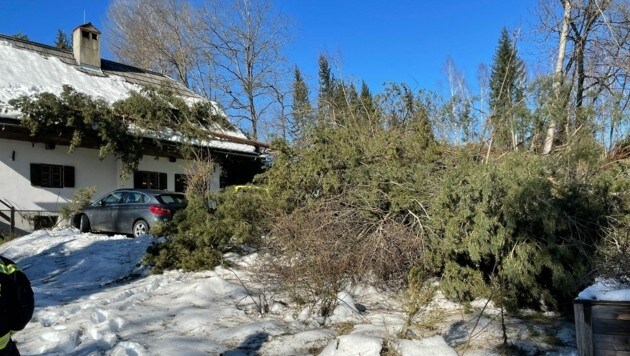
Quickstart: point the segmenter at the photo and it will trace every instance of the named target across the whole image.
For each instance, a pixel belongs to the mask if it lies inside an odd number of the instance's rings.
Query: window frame
[[[57,164],[37,163],[30,163],[30,178],[31,186],[35,186],[45,188],[75,188],[75,170],[74,166],[66,166]]]
[[[167,190],[168,184],[168,178],[167,174],[162,172],[148,171],[134,171],[134,189],[148,189],[163,190]]]

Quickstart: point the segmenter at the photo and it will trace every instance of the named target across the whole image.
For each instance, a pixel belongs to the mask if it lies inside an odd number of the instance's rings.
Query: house
[[[84,187],[96,187],[96,197],[114,189],[124,187],[140,187],[182,191],[185,187],[185,175],[192,162],[177,154],[178,137],[161,138],[163,144],[156,146],[153,139],[145,139],[143,157],[132,177],[121,179],[122,162],[110,156],[100,159],[95,145],[88,138],[82,141],[81,147],[69,154],[71,130],[60,128],[43,128],[34,136],[22,125],[17,110],[9,105],[9,101],[24,95],[30,96],[45,92],[60,94],[64,85],[71,85],[75,90],[112,103],[125,98],[133,91],[139,91],[145,86],[165,86],[187,101],[204,100],[172,79],[162,74],[103,59],[100,55],[101,32],[88,22],[73,31],[73,50],[69,51],[0,34],[0,228],[7,233],[10,219],[16,225],[18,234],[42,227],[54,221],[62,205],[69,201],[77,189]],[[225,184],[240,184],[249,180],[260,170],[265,144],[250,140],[238,129],[216,129],[200,144],[209,154],[215,165],[211,185],[214,190]],[[220,110],[216,104],[211,103],[216,110]]]

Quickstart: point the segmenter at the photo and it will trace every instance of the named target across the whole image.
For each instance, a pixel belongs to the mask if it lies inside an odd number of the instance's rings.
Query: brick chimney
[[[89,22],[79,26],[73,30],[73,51],[75,59],[78,65],[90,69],[95,69],[100,70],[101,66],[100,46],[101,32]]]

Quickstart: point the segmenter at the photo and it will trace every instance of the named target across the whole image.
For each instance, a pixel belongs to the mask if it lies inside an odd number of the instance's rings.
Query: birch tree
[[[554,84],[554,95],[559,102],[565,102],[565,111],[551,117],[548,128],[543,153],[549,153],[555,145],[569,142],[578,132],[587,132],[594,136],[597,130],[607,129],[618,130],[624,126],[619,124],[618,118],[628,116],[628,83],[629,75],[627,58],[630,54],[630,19],[627,0],[564,0],[560,2],[562,9],[560,13],[554,9],[554,3],[541,5],[542,12],[541,23],[548,32],[559,34],[558,49],[553,76]],[[622,115],[612,115],[609,119],[597,122],[594,113],[598,113],[607,108]],[[616,102],[614,109],[610,107],[611,100]]]
[[[109,6],[107,14],[107,24],[110,35],[109,46],[118,59],[126,63],[165,74],[179,81],[187,87],[200,93],[204,92],[203,78],[207,63],[200,61],[200,56],[196,21],[193,7],[189,2],[182,0],[114,0]]]
[[[563,66],[565,54],[568,30],[569,24],[571,20],[570,13],[571,15],[571,0],[563,0],[563,7],[564,9],[561,28],[559,37],[558,52],[554,74],[554,92],[557,98],[559,94],[559,87],[562,83],[563,77]],[[550,123],[545,141],[545,145],[543,151],[544,154],[549,154],[552,149],[556,131],[556,120],[552,120]]]
[[[108,10],[108,24],[112,37],[110,45],[114,53],[123,62],[169,75],[200,95],[219,102],[236,121],[243,121],[254,139],[258,139],[262,127],[282,127],[269,122],[276,117],[280,120],[285,119],[283,102],[288,90],[280,78],[286,75],[281,51],[288,38],[289,20],[278,14],[267,0],[205,0],[199,3],[188,0],[113,0]]]
[[[201,12],[200,26],[205,35],[201,40],[205,49],[206,61],[214,65],[215,73],[215,84],[222,94],[223,103],[237,119],[247,121],[251,128],[251,137],[258,139],[260,125],[273,106],[278,103],[277,78],[282,75],[285,61],[281,53],[281,49],[288,39],[288,20],[275,12],[267,0],[243,0],[237,1],[215,0],[207,2]]]

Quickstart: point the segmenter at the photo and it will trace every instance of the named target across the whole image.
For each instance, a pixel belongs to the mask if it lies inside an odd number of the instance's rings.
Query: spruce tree
[[[356,93],[356,89],[351,85],[346,84],[343,80],[335,80],[333,83],[332,101],[332,105],[334,120],[337,124],[342,123],[339,121],[346,121],[347,117],[351,110],[351,100],[350,102],[352,96],[359,97]]]
[[[372,94],[369,89],[369,88],[365,82],[366,81],[362,81],[360,93],[361,111],[364,114],[369,118],[374,114],[375,110],[375,106]]]
[[[523,128],[522,118],[520,114],[523,108],[524,86],[525,74],[523,61],[518,57],[516,48],[507,29],[503,27],[492,65],[490,83],[490,102],[491,114],[494,131],[494,143],[497,147],[505,149],[515,149],[518,140],[522,140]]]
[[[299,68],[296,66],[294,70],[293,93],[293,104],[292,108],[293,128],[291,133],[298,141],[304,138],[306,132],[312,123],[312,115],[313,111],[309,97],[309,91]]]
[[[319,83],[318,106],[318,111],[319,121],[326,122],[332,121],[335,86],[335,81],[332,75],[330,66],[326,57],[320,54],[318,62],[319,64]]]
[[[55,43],[55,47],[66,50],[71,50],[72,48],[72,44],[68,36],[60,29],[58,29],[58,31]]]

